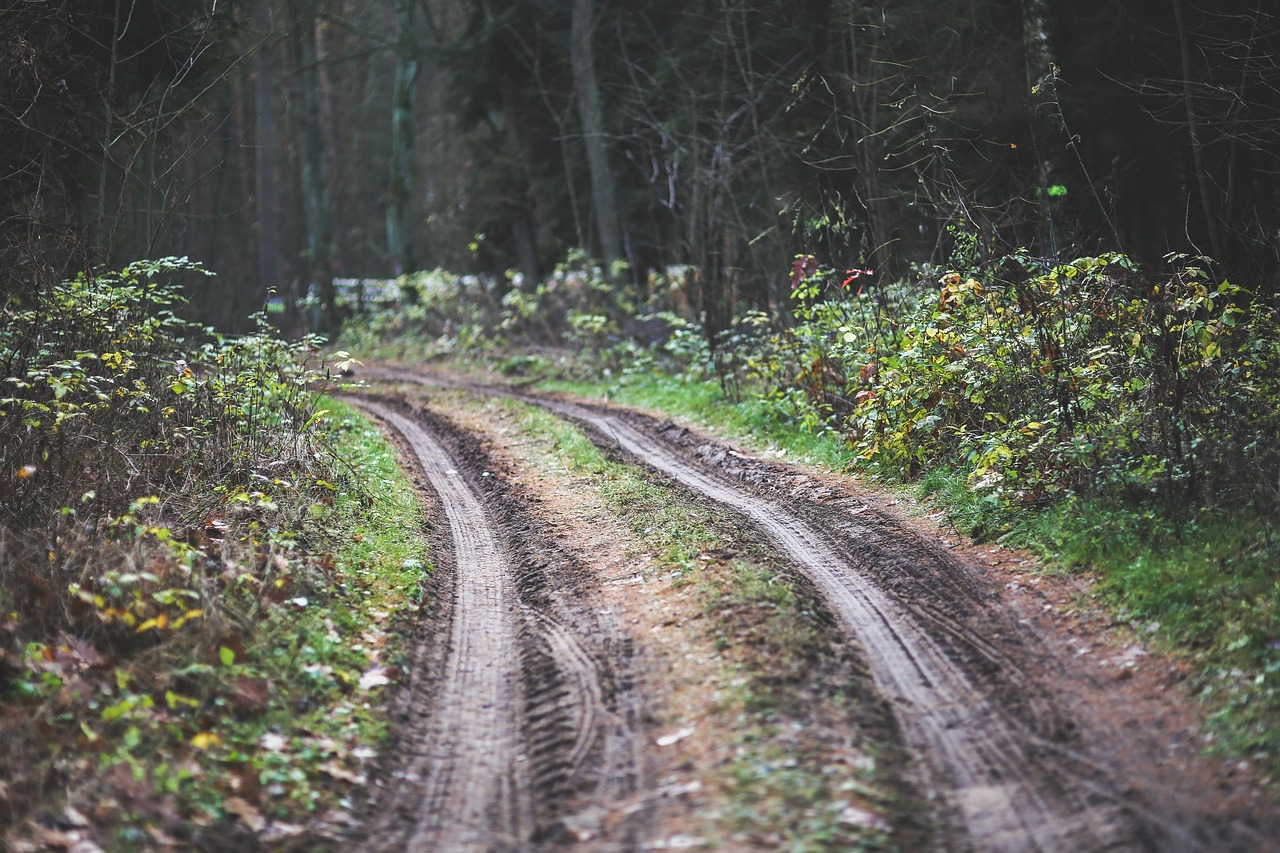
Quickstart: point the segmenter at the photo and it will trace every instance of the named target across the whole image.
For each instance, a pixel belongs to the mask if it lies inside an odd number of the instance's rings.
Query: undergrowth
[[[91,844],[122,850],[217,844],[228,840],[312,838],[313,848],[343,831],[342,821],[385,728],[374,696],[393,676],[383,621],[411,603],[426,564],[412,533],[422,521],[384,441],[363,418],[317,396],[311,384],[327,377],[312,340],[283,343],[263,323],[254,334],[226,339],[178,318],[179,297],[161,279],[195,265],[167,258],[76,279],[42,295],[43,302],[10,314],[0,333],[0,361],[5,369],[0,424],[0,709],[9,748],[0,760],[0,830],[11,850]]]

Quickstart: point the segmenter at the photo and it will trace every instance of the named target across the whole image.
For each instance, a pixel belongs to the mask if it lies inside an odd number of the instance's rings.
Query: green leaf
[[[224,646],[219,648],[219,656],[220,660],[224,666],[231,666],[235,661],[235,652],[229,648]]]

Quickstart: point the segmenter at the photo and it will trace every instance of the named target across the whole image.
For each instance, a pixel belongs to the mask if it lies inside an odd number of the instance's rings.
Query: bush
[[[973,276],[950,272],[938,277],[936,290],[912,290],[886,296],[820,299],[829,271],[815,271],[798,292],[802,324],[792,333],[804,357],[792,380],[807,392],[812,404],[844,430],[863,462],[910,479],[927,466],[946,465],[966,471],[972,488],[1006,503],[1044,503],[1070,493],[1113,493],[1133,499],[1158,498],[1172,509],[1233,498],[1279,506],[1280,450],[1273,439],[1280,431],[1280,347],[1276,312],[1228,281],[1213,282],[1206,259],[1174,255],[1167,274],[1142,273],[1127,257],[1112,254],[1055,265],[1022,255],[1007,257],[996,270]]]
[[[8,791],[5,821],[21,816],[23,807],[124,768],[125,789],[167,796],[213,781],[213,770],[195,766],[226,737],[226,717],[264,714],[276,688],[246,664],[246,649],[256,630],[320,597],[334,571],[333,558],[302,547],[344,483],[325,449],[312,381],[326,377],[314,357],[317,340],[279,341],[261,318],[255,333],[226,339],[178,317],[180,298],[161,278],[200,267],[183,259],[161,259],[71,280],[43,293],[31,308],[9,310],[0,334],[0,699],[10,749],[0,760],[0,779]]]

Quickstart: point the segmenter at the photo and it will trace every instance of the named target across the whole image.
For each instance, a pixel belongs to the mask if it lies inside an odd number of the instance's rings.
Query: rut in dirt
[[[571,809],[591,810],[599,801],[624,802],[645,784],[643,741],[638,725],[644,711],[630,666],[631,641],[607,613],[591,607],[580,574],[554,546],[537,535],[519,504],[484,465],[482,448],[441,420],[387,401],[350,398],[397,432],[438,500],[449,534],[437,569],[451,580],[434,591],[445,599],[418,650],[405,707],[409,719],[400,735],[402,743],[389,783],[378,797],[376,825],[359,849],[386,851],[515,851],[556,842]],[[595,849],[634,849],[644,821],[643,798]]]
[[[849,571],[849,559],[819,530],[778,504],[710,474],[670,451],[663,443],[617,416],[562,402],[539,400],[539,404],[586,427],[630,455],[746,518],[815,584],[830,607],[867,652],[870,671],[879,692],[892,701],[904,743],[921,754],[932,770],[925,787],[944,797],[942,823],[953,823],[976,848],[989,851],[1064,850],[1099,850],[1134,845],[1140,841],[1117,799],[1101,795],[1050,773],[1028,733],[976,682],[969,670],[907,611],[861,573]]]

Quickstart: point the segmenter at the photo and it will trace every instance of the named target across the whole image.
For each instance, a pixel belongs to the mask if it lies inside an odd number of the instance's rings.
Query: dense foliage
[[[796,284],[801,323],[776,345],[797,350],[798,376],[783,361],[769,365],[778,379],[798,381],[822,416],[847,434],[861,459],[911,478],[926,467],[951,466],[964,472],[976,493],[1007,502],[1042,504],[1067,494],[1120,494],[1139,501],[1155,497],[1167,507],[1243,505],[1280,509],[1280,453],[1272,440],[1280,431],[1280,327],[1274,307],[1211,275],[1212,265],[1203,258],[1172,257],[1164,274],[1143,273],[1124,255],[1080,258],[1064,265],[1016,254],[973,276],[952,272],[939,275],[938,288],[901,290],[876,301],[867,296],[823,298],[836,272],[821,269]]]
[[[179,253],[201,258],[228,275],[221,291],[194,306],[211,322],[230,327],[274,293],[293,324],[307,319],[291,309],[309,293],[329,305],[320,322],[336,323],[329,276],[387,276],[423,267],[541,279],[573,249],[593,255],[638,302],[650,297],[650,274],[674,265],[693,268],[682,287],[698,322],[715,333],[748,308],[785,314],[789,292],[778,273],[798,251],[896,280],[921,263],[945,264],[961,233],[987,263],[1021,248],[1055,261],[1119,250],[1145,264],[1174,251],[1213,256],[1229,278],[1261,293],[1275,292],[1280,201],[1276,154],[1280,109],[1280,23],[1271,4],[1253,0],[1116,4],[1102,0],[893,0],[603,3],[598,0],[435,0],[371,4],[339,0],[257,0],[249,5],[164,1],[72,11],[69,3],[7,3],[0,47],[0,128],[6,160],[0,175],[0,247],[29,262],[65,254],[68,241],[113,259]]]
[[[398,482],[394,456],[373,427],[318,409],[315,384],[327,375],[311,340],[283,343],[264,323],[252,334],[227,339],[174,316],[179,302],[171,277],[200,270],[184,259],[162,259],[83,276],[45,290],[32,307],[8,312],[0,332],[0,709],[8,747],[0,762],[0,838],[70,847],[89,814],[101,840],[116,829],[114,850],[169,845],[227,833],[235,820],[252,827],[336,806],[359,780],[382,725],[367,694],[390,681],[381,654],[388,614],[416,596],[423,566],[421,545],[412,541],[418,509],[407,487],[388,499],[386,483]],[[68,811],[51,824],[28,821],[36,808]],[[380,523],[398,536],[374,538]],[[378,480],[353,476],[344,463]],[[281,833],[303,833],[285,820]],[[371,508],[389,517],[370,522]]]

